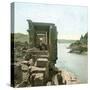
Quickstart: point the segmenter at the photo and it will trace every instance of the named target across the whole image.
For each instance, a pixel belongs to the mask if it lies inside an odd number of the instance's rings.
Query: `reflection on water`
[[[65,69],[69,71],[70,71],[75,74],[82,84],[83,83],[87,83],[88,81],[88,56],[87,55],[83,55],[71,53],[68,53],[69,49],[66,48],[70,45],[68,44],[58,44],[58,59],[56,65],[57,67]]]

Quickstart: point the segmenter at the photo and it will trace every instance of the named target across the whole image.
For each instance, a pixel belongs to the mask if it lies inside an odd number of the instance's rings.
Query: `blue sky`
[[[54,23],[56,25],[58,33],[58,38],[61,39],[74,39],[76,40],[80,38],[81,34],[85,35],[84,34],[88,31],[88,11],[87,7],[80,6],[76,6],[62,5],[54,5],[44,4],[40,4],[24,3],[15,3],[15,33],[21,33],[28,34],[27,32],[28,26],[27,19],[31,19],[34,22],[43,22]]]

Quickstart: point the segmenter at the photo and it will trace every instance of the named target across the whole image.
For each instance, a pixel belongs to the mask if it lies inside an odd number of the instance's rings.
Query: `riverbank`
[[[62,69],[58,68],[58,72],[57,74],[53,76],[53,80],[55,85],[59,85],[58,78],[58,73],[62,73],[61,74],[62,78],[62,85],[69,85],[76,84],[80,84],[80,80],[78,80],[78,78],[72,73],[71,72],[64,69]]]
[[[86,51],[81,52],[80,50],[75,50],[71,49],[68,53],[74,53],[82,55],[88,55],[88,52]]]
[[[66,48],[70,45],[70,43],[66,44],[68,43],[64,44],[66,43],[62,44],[58,44],[58,58],[55,66],[59,68],[63,69],[67,71],[69,71],[75,75],[80,81],[80,84],[88,83],[88,55],[86,53],[82,54],[72,53],[67,53],[71,50]]]
[[[76,84],[80,84],[80,82],[74,74],[70,72],[63,69],[61,70],[62,72],[62,76],[65,82],[65,79],[67,84],[67,85]]]

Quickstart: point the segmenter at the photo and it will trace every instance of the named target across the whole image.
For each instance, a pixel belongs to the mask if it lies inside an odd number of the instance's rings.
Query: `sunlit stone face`
[[[40,41],[44,40],[42,39],[44,38],[40,38]]]

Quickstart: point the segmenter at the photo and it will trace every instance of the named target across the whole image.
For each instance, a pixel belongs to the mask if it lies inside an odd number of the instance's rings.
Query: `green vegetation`
[[[80,53],[80,54],[88,51],[88,33],[86,33],[83,37],[81,34],[80,40],[78,40],[71,44],[69,47],[71,49],[70,52],[73,53],[71,52],[79,53]]]

